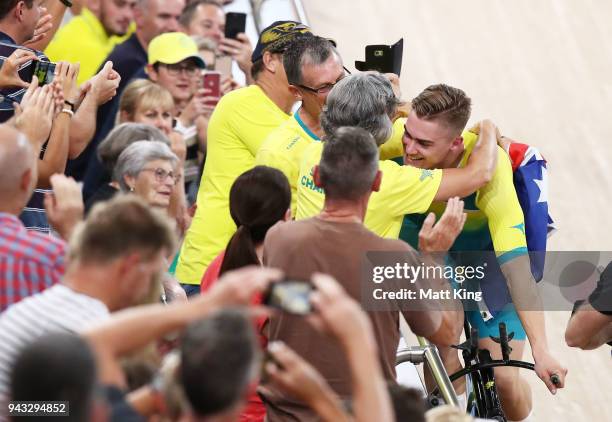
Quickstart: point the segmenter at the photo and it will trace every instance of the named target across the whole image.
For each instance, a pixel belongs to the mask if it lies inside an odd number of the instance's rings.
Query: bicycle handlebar
[[[516,367],[524,369],[535,370],[534,364],[528,362],[512,360],[494,360],[484,363],[479,363],[475,365],[462,369],[456,372],[449,376],[450,381],[453,382],[469,373],[473,373],[485,369],[503,366]],[[437,395],[439,390],[437,386],[432,390],[431,394]],[[558,377],[555,373],[553,376]]]

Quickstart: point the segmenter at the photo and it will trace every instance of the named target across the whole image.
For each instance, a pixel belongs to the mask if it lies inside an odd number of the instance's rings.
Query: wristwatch
[[[68,8],[70,8],[74,5],[73,4],[71,0],[61,0],[59,1],[63,4]]]

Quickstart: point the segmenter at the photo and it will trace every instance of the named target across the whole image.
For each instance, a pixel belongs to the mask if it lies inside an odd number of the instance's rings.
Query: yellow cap
[[[197,46],[194,40],[184,33],[180,32],[173,32],[171,33],[165,33],[158,36],[151,41],[148,48],[148,64],[160,63],[165,64],[175,64],[189,58],[193,58],[201,69],[207,67],[200,56]]]

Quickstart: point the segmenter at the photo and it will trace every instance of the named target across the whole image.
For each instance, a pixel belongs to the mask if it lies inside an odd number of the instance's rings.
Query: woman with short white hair
[[[167,210],[170,205],[170,199],[175,186],[180,180],[178,165],[179,159],[166,144],[156,141],[137,141],[127,147],[120,155],[114,170],[114,179],[118,181],[122,192],[132,192],[145,200],[149,205]]]

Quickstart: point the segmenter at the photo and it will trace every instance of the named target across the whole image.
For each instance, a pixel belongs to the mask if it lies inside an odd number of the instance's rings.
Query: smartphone
[[[403,51],[403,38],[393,45],[369,45],[365,47],[365,61],[355,61],[355,68],[360,71],[367,71],[374,70],[383,73],[393,73],[400,76],[402,63]]]
[[[224,76],[231,76],[232,74],[233,59],[229,56],[220,56],[216,58],[215,65],[215,71],[219,72]]]
[[[54,79],[54,76],[56,65],[55,63],[44,61],[39,61],[36,62],[34,71],[34,75],[38,78],[40,87],[41,86],[52,83]]]
[[[207,96],[216,97],[215,101],[211,100],[206,102],[207,105],[213,106],[217,104],[221,96],[221,75],[219,72],[211,71],[207,71],[203,77],[203,86],[208,92]]]
[[[262,301],[264,305],[295,315],[306,315],[312,312],[312,308],[310,300],[310,296],[314,289],[314,286],[310,282],[306,281],[288,279],[279,282],[273,283],[265,294]]]
[[[244,13],[228,12],[226,15],[225,34],[225,38],[236,39],[239,33],[245,33],[246,27],[246,19],[247,15]]]

